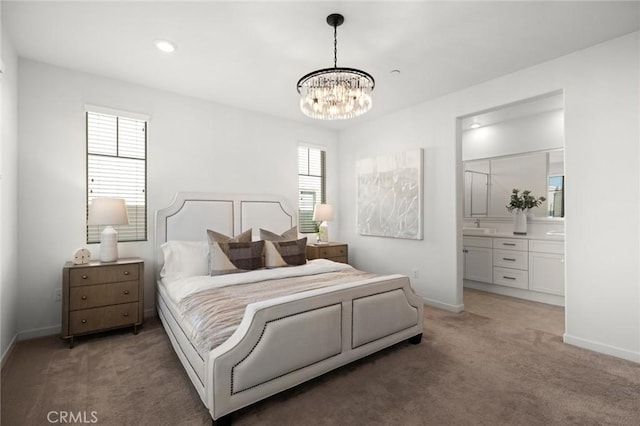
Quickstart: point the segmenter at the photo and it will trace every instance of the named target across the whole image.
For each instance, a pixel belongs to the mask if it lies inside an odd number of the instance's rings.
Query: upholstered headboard
[[[156,212],[155,235],[156,279],[162,267],[163,261],[161,245],[170,240],[202,241],[207,239],[206,230],[211,229],[230,236],[238,234],[252,227],[254,236],[259,236],[259,227],[275,232],[283,232],[295,225],[297,221],[295,210],[291,209],[282,197],[270,195],[178,192],[169,206]]]

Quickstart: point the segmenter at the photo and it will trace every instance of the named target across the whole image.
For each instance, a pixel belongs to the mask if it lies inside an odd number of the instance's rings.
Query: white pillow
[[[202,275],[209,275],[209,246],[208,241],[168,241],[161,246],[164,256],[164,265],[160,273],[160,277],[172,277],[177,278]]]

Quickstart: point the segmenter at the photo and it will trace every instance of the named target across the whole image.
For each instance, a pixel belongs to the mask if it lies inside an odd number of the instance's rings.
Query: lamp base
[[[113,262],[117,261],[118,256],[117,243],[117,231],[111,226],[106,226],[102,232],[100,238],[100,258],[101,262]]]
[[[318,239],[317,244],[328,244],[329,240],[329,236],[328,225],[326,221],[322,221],[318,229]]]

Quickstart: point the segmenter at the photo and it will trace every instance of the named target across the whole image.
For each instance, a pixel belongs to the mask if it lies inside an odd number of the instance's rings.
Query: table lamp
[[[117,244],[118,239],[117,232],[111,225],[128,225],[128,219],[125,200],[117,198],[96,198],[92,200],[89,211],[88,225],[106,225],[100,236],[100,260],[103,262],[113,262],[118,259]]]
[[[319,203],[315,205],[313,216],[312,220],[321,222],[319,226],[318,239],[317,244],[328,244],[329,240],[328,230],[328,226],[327,221],[333,220],[333,207],[329,204],[321,204]]]

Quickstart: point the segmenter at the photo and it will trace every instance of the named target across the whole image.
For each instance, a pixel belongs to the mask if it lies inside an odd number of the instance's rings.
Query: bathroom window
[[[550,217],[564,217],[564,176],[549,176],[548,181],[548,201],[549,213],[548,211]]]

